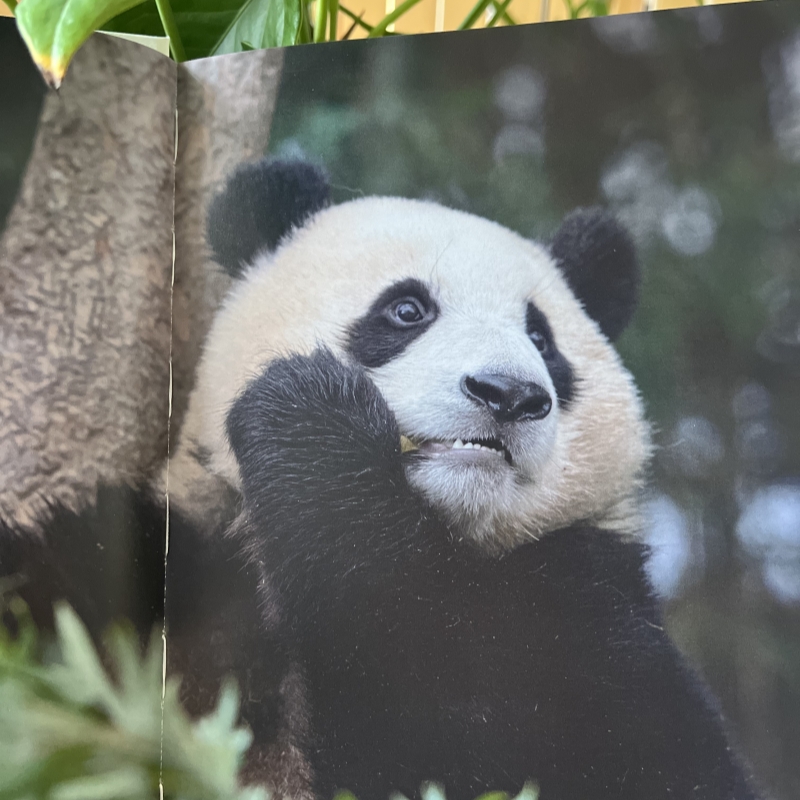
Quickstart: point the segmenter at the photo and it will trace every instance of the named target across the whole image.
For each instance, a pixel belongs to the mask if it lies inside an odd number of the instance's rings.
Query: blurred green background
[[[780,2],[645,14],[575,22],[289,49],[269,146],[273,153],[306,155],[322,162],[331,173],[337,200],[374,192],[428,198],[490,217],[532,237],[546,238],[573,206],[601,203],[615,210],[638,240],[644,272],[642,308],[618,345],[644,396],[659,448],[653,467],[646,534],[654,549],[650,575],[668,602],[670,628],[682,647],[714,687],[740,743],[767,787],[781,800],[800,799],[800,5]]]

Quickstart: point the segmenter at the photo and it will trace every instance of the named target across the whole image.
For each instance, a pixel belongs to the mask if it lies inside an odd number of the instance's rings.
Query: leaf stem
[[[359,15],[357,15],[343,5],[339,4],[339,10],[351,19],[355,25],[370,33],[374,27],[363,21],[363,12]]]
[[[337,29],[339,5],[339,0],[329,0],[330,4],[329,13],[329,23],[330,29],[329,40],[334,42],[337,38]]]
[[[312,42],[313,37],[309,17],[309,9],[310,3],[306,2],[306,0],[300,0],[301,19],[296,39],[296,44],[307,44]]]
[[[5,3],[13,14],[17,5],[18,4],[16,0],[4,0]]]
[[[394,22],[419,2],[421,0],[405,0],[402,4],[396,7],[394,11],[384,17],[370,32],[367,38],[376,38],[382,36],[386,33],[386,29]]]
[[[368,32],[372,30],[372,26],[363,21],[363,11],[361,14],[357,15],[342,4],[339,5],[339,10],[352,20],[354,26],[360,27]]]
[[[465,30],[471,28],[477,21],[492,1],[493,0],[478,0],[478,1],[467,16],[457,28],[459,30]]]
[[[314,27],[314,42],[319,43],[325,41],[326,30],[327,26],[328,6],[328,0],[316,0],[316,15]]]
[[[173,57],[176,62],[182,62],[186,61],[186,55],[174,16],[169,0],[155,0],[156,5],[158,12],[165,34],[169,37],[171,50]]]
[[[506,9],[509,4],[505,4],[504,10],[500,11],[501,6],[504,4],[498,1],[500,0],[492,0],[492,5],[497,11],[508,25],[514,25],[518,24],[512,16],[508,12]]]
[[[494,27],[503,16],[507,8],[510,4],[512,0],[504,0],[500,3],[492,3],[495,9],[495,13],[489,21],[486,27]]]

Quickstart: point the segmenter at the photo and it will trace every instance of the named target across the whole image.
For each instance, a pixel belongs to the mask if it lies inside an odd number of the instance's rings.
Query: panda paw
[[[349,496],[364,481],[380,482],[380,473],[400,471],[400,437],[394,417],[377,388],[362,369],[345,365],[326,349],[319,349],[309,356],[297,355],[271,363],[262,374],[253,380],[235,402],[227,418],[228,438],[239,465],[245,498],[266,503],[265,493],[273,497],[281,490],[290,490],[292,495],[317,491],[329,494],[345,486]]]

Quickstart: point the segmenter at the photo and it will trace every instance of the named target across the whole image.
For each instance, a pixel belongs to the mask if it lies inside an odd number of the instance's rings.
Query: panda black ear
[[[609,340],[615,340],[629,324],[637,307],[639,297],[640,271],[633,242],[629,234],[610,214],[600,208],[576,209],[567,215],[550,243],[550,250],[573,292],[582,303],[588,315],[596,321]]]
[[[240,166],[228,179],[225,187],[212,201],[209,210],[207,236],[215,260],[233,277],[238,277],[258,252],[274,249],[290,231],[301,226],[314,214],[330,203],[330,187],[327,175],[321,168],[305,161],[264,158],[258,161]]]

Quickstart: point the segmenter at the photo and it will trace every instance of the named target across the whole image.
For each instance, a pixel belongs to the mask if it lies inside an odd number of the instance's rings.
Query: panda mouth
[[[417,454],[423,456],[452,455],[456,457],[467,459],[474,458],[503,459],[509,466],[513,466],[511,454],[499,439],[493,438],[458,439],[454,441],[426,440],[417,442],[405,436],[401,436],[401,449],[403,453]]]

